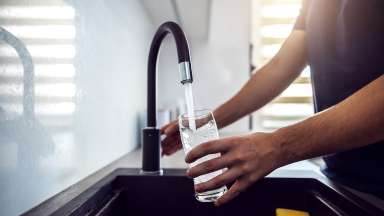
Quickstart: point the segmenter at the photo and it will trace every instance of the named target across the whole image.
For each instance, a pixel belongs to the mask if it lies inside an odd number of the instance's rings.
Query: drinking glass
[[[188,116],[188,114],[183,114],[179,116],[179,125],[180,135],[185,155],[191,150],[195,147],[205,142],[219,138],[217,126],[213,115],[210,110],[194,110],[194,116]],[[195,192],[195,196],[198,201],[205,202],[212,202],[224,194],[227,190],[227,186],[222,186],[222,187],[200,193]],[[208,181],[213,178],[223,173],[223,169],[208,173],[194,178],[194,184],[197,184]],[[215,154],[210,154],[201,158],[194,162],[189,164],[189,167],[192,167],[198,164],[203,162],[220,156],[220,152]]]

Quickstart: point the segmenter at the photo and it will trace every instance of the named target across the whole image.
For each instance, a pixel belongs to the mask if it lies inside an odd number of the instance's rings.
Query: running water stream
[[[196,127],[194,109],[194,103],[193,96],[192,83],[186,83],[185,85],[184,83],[185,96],[187,108],[187,112],[190,128],[194,131],[196,131]]]

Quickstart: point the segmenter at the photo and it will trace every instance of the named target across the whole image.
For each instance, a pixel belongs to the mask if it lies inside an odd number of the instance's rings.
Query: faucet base
[[[146,171],[142,169],[141,171],[140,169],[140,174],[143,175],[163,175],[163,169],[161,169],[157,171]]]
[[[147,127],[142,129],[142,151],[143,149],[142,156],[142,167],[143,173],[159,173],[160,171],[160,131],[158,128],[154,127]]]

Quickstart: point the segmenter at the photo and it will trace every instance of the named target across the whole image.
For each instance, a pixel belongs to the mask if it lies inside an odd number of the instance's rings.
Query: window
[[[285,39],[289,34],[298,15],[301,7],[301,0],[253,0],[252,15],[252,41],[253,47],[252,60],[252,64],[257,67],[265,63],[276,54]],[[254,121],[254,128],[265,130],[273,130],[288,125],[292,124],[305,118],[313,114],[312,91],[310,80],[309,70],[307,67],[293,84],[271,103],[267,105],[257,113],[257,121]]]
[[[74,82],[75,72],[74,62],[75,52],[74,42],[76,33],[74,23],[75,11],[72,7],[56,1],[35,1],[27,3],[11,1],[5,1],[0,4],[0,26],[21,40],[24,44],[31,55],[34,67],[34,105],[35,115],[41,123],[51,130],[56,131],[62,131],[70,128],[75,107],[75,101],[76,87]],[[13,113],[19,116],[23,111],[23,90],[24,86],[23,73],[23,68],[16,50],[4,41],[0,40],[0,111]]]

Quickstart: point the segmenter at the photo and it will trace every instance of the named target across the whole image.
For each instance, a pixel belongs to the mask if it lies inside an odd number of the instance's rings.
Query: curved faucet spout
[[[186,37],[184,33],[178,24],[173,22],[165,22],[160,26],[156,32],[151,45],[149,56],[148,66],[152,66],[154,62],[152,61],[157,59],[161,44],[163,40],[168,33],[170,33],[173,35],[176,45],[177,50],[178,60],[179,63],[186,62],[190,62],[190,56],[188,43]]]
[[[178,24],[171,22],[166,22],[159,27],[152,41],[149,54],[148,63],[148,81],[147,85],[148,91],[147,106],[148,110],[147,121],[147,127],[156,127],[156,90],[157,60],[161,45],[162,41],[168,33],[172,34],[176,44],[181,82],[183,84],[188,83],[192,83],[193,79],[190,60],[190,56],[188,42],[184,33]]]
[[[147,100],[147,127],[143,129],[142,134],[143,161],[142,168],[144,173],[160,173],[160,132],[157,126],[156,103],[156,93],[157,87],[156,83],[157,67],[157,60],[162,42],[166,35],[170,33],[172,34],[176,44],[178,58],[180,77],[180,82],[183,84],[188,83],[192,83],[193,80],[188,42],[184,33],[178,24],[171,22],[166,22],[159,27],[152,41],[150,49],[148,61]]]

